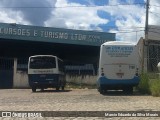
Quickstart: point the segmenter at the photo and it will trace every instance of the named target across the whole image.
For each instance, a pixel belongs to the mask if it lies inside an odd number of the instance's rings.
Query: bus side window
[[[64,71],[64,67],[63,62],[58,59],[58,66],[59,70],[63,72]]]

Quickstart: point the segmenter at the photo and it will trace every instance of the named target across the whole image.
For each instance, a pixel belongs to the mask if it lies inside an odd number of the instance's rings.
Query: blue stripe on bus
[[[29,85],[31,86],[35,85],[38,86],[38,85],[42,86],[45,85],[43,86],[51,85],[55,86],[60,85],[60,80],[61,82],[60,75],[58,74],[30,74],[29,76],[28,74],[29,80]]]
[[[119,80],[115,79],[109,79],[104,76],[100,77],[97,81],[97,85],[99,86],[100,85],[116,85],[114,86],[119,85],[123,85],[121,86],[125,85],[129,85],[133,86],[138,85],[138,84],[140,80],[138,76],[134,76],[134,78],[132,79],[124,79],[126,80],[122,79]]]
[[[32,81],[46,81],[46,79],[51,79],[55,80],[53,81],[58,80],[59,74],[30,74],[29,76],[29,80]]]

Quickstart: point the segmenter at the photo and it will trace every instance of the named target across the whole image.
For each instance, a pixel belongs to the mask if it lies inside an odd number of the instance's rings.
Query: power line
[[[151,11],[149,12],[157,16],[160,16],[160,13],[152,12]]]
[[[117,33],[128,33],[141,32],[146,30],[140,30],[138,31],[134,31],[124,32],[118,31],[120,32],[114,32]]]
[[[160,32],[150,31],[148,32],[152,33],[156,33],[154,35],[154,37],[158,37],[159,39],[160,35]],[[152,36],[152,35],[151,34],[151,36]]]
[[[125,29],[129,30],[127,29],[141,29],[146,27],[138,26],[109,26],[102,24],[104,25],[100,25],[100,26],[104,26],[108,28],[114,28]]]
[[[142,27],[144,28],[122,28],[124,29],[117,28],[118,31],[124,31],[135,30],[135,31],[140,30],[144,30],[146,28]]]
[[[89,5],[75,6],[64,6],[60,7],[59,5],[59,7],[51,6],[1,6],[0,8],[35,8],[40,9],[41,8],[45,9],[50,8],[81,8],[86,7],[84,8],[89,7],[102,7],[117,6],[122,6],[120,5],[124,6],[123,5],[129,6],[136,5],[145,5],[145,3],[135,3],[131,4],[129,3],[126,3],[122,4],[117,4],[111,5],[113,4],[103,5]]]
[[[143,26],[108,26],[108,25],[105,27],[115,28],[113,27],[124,28],[146,28]],[[105,26],[105,25],[104,24],[104,26]]]
[[[89,5],[75,6],[66,6],[60,7],[46,6],[47,7],[43,6],[45,7],[41,6],[37,7],[39,6],[35,7],[37,6],[29,6],[31,7],[27,6],[29,7],[25,6],[6,6],[0,7],[1,8],[39,8],[37,9],[43,8],[41,9],[45,8],[43,9],[52,8],[81,8],[86,7],[84,8],[91,7],[107,7],[112,6],[110,7],[118,6],[122,6],[120,5],[124,6],[124,5],[128,6],[129,4],[129,6],[136,5],[145,5],[145,3],[125,3],[121,4],[117,4],[111,5],[113,4],[103,5]],[[109,28],[107,29],[111,28],[124,29],[122,30],[117,30],[121,32],[118,33],[129,33],[143,31],[145,30],[133,31],[128,31],[128,29],[140,29],[145,27],[127,26],[129,27],[125,26],[126,27],[118,26],[105,26]]]
[[[152,26],[150,27],[149,28],[149,32],[150,30],[150,29],[159,30],[160,30],[160,28],[156,28]]]
[[[156,5],[151,5],[149,6],[159,7],[160,7],[160,6]]]
[[[160,34],[160,32],[152,31],[148,31],[152,33],[156,33]]]

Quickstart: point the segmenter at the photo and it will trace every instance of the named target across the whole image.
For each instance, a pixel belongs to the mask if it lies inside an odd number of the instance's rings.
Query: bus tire
[[[44,88],[41,88],[41,92],[45,91],[44,90]]]
[[[108,93],[104,90],[102,90],[101,89],[100,94],[104,95],[102,94]]]
[[[36,87],[32,87],[32,92],[36,92]]]
[[[62,86],[61,89],[64,90],[64,86]]]
[[[56,91],[59,91],[59,87],[60,89],[59,85],[57,88],[56,86]]]
[[[123,89],[124,93],[127,94],[133,94],[133,87],[127,87]]]
[[[128,90],[129,94],[133,94],[133,87],[129,87]]]
[[[99,86],[98,90],[100,94],[104,94],[104,90],[100,87]]]

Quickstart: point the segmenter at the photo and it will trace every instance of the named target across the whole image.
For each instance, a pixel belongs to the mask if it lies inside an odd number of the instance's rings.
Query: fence
[[[151,72],[157,72],[158,71],[157,66],[160,61],[160,43],[154,44],[156,43],[152,44],[154,43],[150,43],[148,46],[148,55],[147,59],[148,63],[148,71]]]
[[[13,58],[8,58],[0,57],[0,88],[4,88],[2,89],[7,88],[12,88],[13,86],[13,74],[14,60]]]
[[[12,70],[13,68],[14,59],[12,58],[10,58],[0,57],[0,70]]]
[[[82,65],[67,65],[65,66],[65,70],[66,74],[74,75],[78,76],[76,75],[83,75],[81,76],[90,75],[95,75],[95,70],[93,64],[86,64]]]
[[[64,69],[65,69],[66,79],[67,83],[70,84],[75,84],[79,86],[88,85],[95,85],[96,83],[97,76],[96,75],[95,69],[93,65],[94,64],[85,64],[83,65],[66,65]],[[15,59],[15,62],[16,72],[14,72],[15,75],[14,80],[15,78],[14,83],[14,87],[17,88],[22,88],[29,87],[28,80],[27,70],[28,66],[28,59],[24,58],[17,58],[19,59]]]

